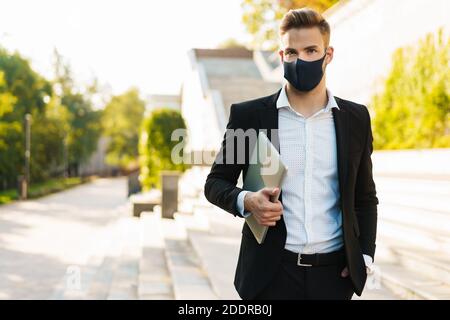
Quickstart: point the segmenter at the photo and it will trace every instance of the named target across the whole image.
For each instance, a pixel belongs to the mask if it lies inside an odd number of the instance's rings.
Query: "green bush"
[[[133,88],[120,95],[113,96],[103,111],[102,123],[104,130],[103,135],[109,139],[106,159],[107,163],[113,166],[119,166],[124,169],[137,167],[139,132],[140,124],[142,120],[145,108],[145,102],[140,98],[138,89]]]
[[[39,183],[35,183],[31,185],[28,191],[28,199],[37,198],[56,192],[64,190],[69,188],[83,183],[90,180],[79,177],[72,177],[70,178],[60,178],[50,179],[44,182]],[[15,200],[19,199],[19,197],[17,189],[7,189],[9,190],[0,191],[0,205],[8,203]]]
[[[384,90],[373,98],[372,104],[375,115],[373,123],[374,129],[374,148],[379,149],[443,148],[450,147],[450,68],[449,64],[450,52],[450,38],[445,38],[441,28],[437,35],[429,34],[419,42],[418,46],[401,48],[394,53],[393,58],[392,68],[385,84]]]
[[[183,172],[187,169],[187,165],[183,163],[179,164],[175,164],[171,158],[172,149],[181,142],[177,141],[171,141],[172,132],[177,129],[186,129],[185,121],[179,111],[165,108],[161,108],[153,111],[148,117],[144,119],[141,130],[139,145],[140,181],[144,190],[148,190],[152,188],[158,188],[161,186],[160,177],[161,170],[177,170]],[[185,139],[180,143],[185,144]]]

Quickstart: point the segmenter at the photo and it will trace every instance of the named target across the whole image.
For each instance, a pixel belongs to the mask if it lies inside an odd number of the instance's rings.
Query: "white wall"
[[[210,98],[204,96],[201,83],[197,69],[196,68],[190,71],[183,83],[181,112],[186,122],[188,128],[189,140],[187,148],[188,151],[217,150],[220,146],[223,133],[219,126],[218,119],[215,112],[215,109]]]
[[[430,175],[430,177],[450,178],[450,149],[422,149],[420,150],[410,150],[388,151],[377,151],[372,154],[373,168],[374,175],[400,175],[423,176]]]
[[[327,82],[334,94],[343,98],[357,102],[367,104],[373,94],[382,83],[382,78],[387,76],[390,68],[392,54],[397,48],[415,43],[429,32],[436,32],[442,25],[448,36],[450,29],[450,0],[352,0],[330,9],[325,15],[331,27],[331,44],[335,49],[335,56],[327,71]]]

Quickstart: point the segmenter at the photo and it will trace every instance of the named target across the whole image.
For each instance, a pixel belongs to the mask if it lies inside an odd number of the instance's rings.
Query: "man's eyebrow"
[[[316,45],[312,45],[304,48],[305,50],[310,49],[316,49],[320,48]]]
[[[302,50],[314,49],[318,49],[320,47],[317,45],[311,45],[306,47]],[[288,47],[284,49],[286,50],[285,51],[299,52],[297,51],[299,50],[289,47]]]

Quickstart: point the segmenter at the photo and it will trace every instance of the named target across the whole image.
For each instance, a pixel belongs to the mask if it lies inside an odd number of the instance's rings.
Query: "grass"
[[[90,178],[72,177],[68,178],[56,178],[48,180],[44,182],[32,184],[31,185],[28,191],[28,197],[29,199],[41,197],[52,193],[64,190],[91,180]],[[18,191],[15,189],[7,189],[9,190],[0,191],[0,205],[12,202],[19,199]]]

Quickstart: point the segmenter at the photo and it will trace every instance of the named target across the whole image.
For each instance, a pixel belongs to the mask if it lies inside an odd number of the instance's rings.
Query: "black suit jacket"
[[[336,108],[332,109],[335,126],[337,147],[339,186],[341,195],[340,204],[343,215],[343,234],[347,263],[355,294],[361,295],[367,278],[363,254],[367,254],[374,259],[376,234],[378,200],[372,174],[371,154],[373,149],[370,116],[366,107],[356,103],[335,97],[340,110]],[[240,252],[236,270],[234,284],[242,299],[253,299],[272,278],[276,272],[286,240],[286,226],[282,216],[275,226],[269,228],[265,241],[262,245],[258,244],[247,224],[243,224]],[[237,196],[242,189],[236,186],[241,170],[245,178],[248,167],[249,153],[254,144],[247,138],[245,144],[246,152],[244,161],[239,162],[236,155],[233,164],[219,161],[219,157],[226,159],[227,139],[235,139],[234,150],[236,152],[238,138],[225,134],[222,145],[205,183],[204,190],[205,197],[213,204],[236,216],[241,217],[236,207]],[[272,133],[269,129],[278,129],[278,112],[276,102],[281,90],[276,93],[266,97],[231,105],[227,129],[255,129],[257,133],[261,129],[267,129],[267,134],[272,143],[280,150],[277,130]],[[279,200],[283,202],[282,198],[283,190],[281,189]]]

